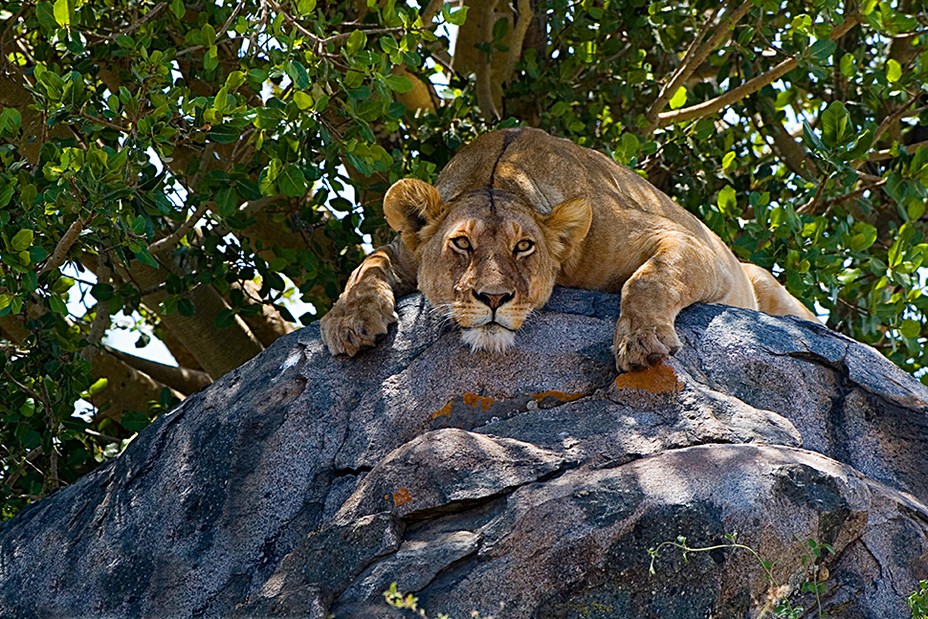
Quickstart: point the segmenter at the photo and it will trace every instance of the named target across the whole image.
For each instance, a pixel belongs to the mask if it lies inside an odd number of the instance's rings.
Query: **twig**
[[[656,126],[663,127],[671,124],[708,116],[723,109],[733,103],[750,95],[778,79],[798,66],[798,60],[795,56],[785,60],[766,72],[715,98],[689,107],[659,114]],[[858,13],[850,16],[843,24],[834,28],[830,36],[830,40],[837,40],[861,22],[862,18]]]
[[[884,150],[874,151],[869,155],[868,160],[872,162],[885,160],[893,158],[892,149],[882,149]],[[909,152],[912,153],[924,147],[928,146],[928,141],[921,141],[910,144],[901,144],[900,146],[904,148]]]
[[[152,243],[147,247],[150,253],[155,254],[170,249],[193,228],[206,213],[212,204],[212,200],[207,200],[200,204],[196,211],[173,232],[169,235]]]
[[[505,83],[511,80],[515,72],[515,67],[521,56],[524,40],[530,25],[533,18],[533,14],[531,6],[531,0],[518,0],[518,19],[513,31],[503,82]]]
[[[816,204],[817,204],[820,199],[826,185],[833,175],[829,174],[821,181],[815,195],[812,200],[796,209],[796,214],[812,213]]]
[[[730,36],[733,28],[747,13],[753,4],[750,0],[746,0],[723,21],[719,23],[713,36],[704,44],[700,45],[700,41],[707,31],[714,20],[715,14],[708,19],[702,29],[686,52],[681,63],[668,82],[662,87],[657,99],[648,110],[647,117],[651,124],[647,132],[652,132],[657,124],[658,116],[679,88],[705,60],[708,55],[719,45]]]
[[[873,142],[876,143],[892,126],[904,117],[909,107],[918,100],[918,96],[913,96],[909,101],[899,107],[889,114],[877,128],[874,134]]]
[[[28,452],[24,458],[22,463],[4,480],[3,484],[10,488],[12,488],[18,479],[24,472],[27,464],[33,467],[41,474],[41,470],[36,467],[31,462],[45,453],[41,445]]]
[[[68,228],[57,244],[53,252],[40,268],[38,274],[41,275],[47,272],[58,268],[64,263],[68,252],[76,241],[86,224],[92,216],[88,215],[86,218],[82,217],[78,217]]]

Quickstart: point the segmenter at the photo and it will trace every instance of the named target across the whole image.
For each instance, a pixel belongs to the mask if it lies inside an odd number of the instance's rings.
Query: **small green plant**
[[[388,590],[384,592],[385,599],[388,605],[398,609],[413,611],[421,619],[429,619],[429,617],[424,609],[418,607],[418,598],[409,593],[405,594],[398,590],[397,582],[393,582]],[[482,616],[478,611],[474,610],[468,615],[472,619],[493,619],[493,616]],[[434,619],[451,619],[450,615],[443,613],[439,613]]]
[[[704,547],[694,547],[689,545],[685,536],[679,536],[673,541],[663,541],[655,547],[647,549],[650,559],[649,573],[656,576],[655,561],[663,548],[674,548],[681,551],[683,560],[687,563],[689,554],[712,552],[716,550],[733,549],[745,551],[753,557],[761,567],[768,583],[768,601],[760,611],[758,618],[770,616],[776,619],[799,619],[806,610],[801,606],[795,605],[788,599],[792,589],[788,584],[780,585],[775,576],[773,562],[764,559],[753,547],[737,542],[737,533],[723,535],[728,542]],[[826,588],[827,570],[818,563],[824,553],[834,553],[833,548],[828,544],[821,544],[809,538],[806,543],[808,550],[802,555],[803,575],[804,579],[800,587],[801,592],[815,594],[817,615],[821,619],[827,617],[821,605],[821,596]]]
[[[928,580],[923,580],[919,582],[918,589],[909,595],[906,601],[911,611],[912,619],[928,619]]]

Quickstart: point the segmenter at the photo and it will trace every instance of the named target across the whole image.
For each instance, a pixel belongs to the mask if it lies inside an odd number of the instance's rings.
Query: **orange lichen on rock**
[[[569,393],[553,390],[549,390],[534,394],[531,396],[536,402],[540,402],[545,399],[550,397],[562,402],[571,402],[584,397],[585,393]]]
[[[617,389],[633,389],[658,394],[678,392],[683,389],[684,385],[672,367],[662,362],[648,369],[620,374],[614,382]]]
[[[433,420],[443,416],[450,416],[452,409],[453,400],[449,400],[442,408],[432,413],[430,417]]]
[[[494,399],[492,398],[480,396],[472,393],[466,393],[461,397],[464,403],[474,408],[479,407],[486,412],[494,403]]]
[[[394,504],[398,507],[410,502],[412,499],[410,492],[405,488],[402,487],[393,492],[393,498]]]

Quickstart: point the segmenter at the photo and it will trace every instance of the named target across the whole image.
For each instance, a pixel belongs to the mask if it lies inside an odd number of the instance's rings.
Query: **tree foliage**
[[[794,294],[828,314],[828,325],[876,346],[903,368],[918,375],[927,364],[923,264],[926,257],[928,19],[918,0],[656,0],[541,0],[404,3],[393,0],[255,0],[227,2],[41,0],[0,4],[0,309],[0,462],[0,489],[6,517],[28,502],[76,478],[119,449],[156,414],[254,356],[281,335],[327,311],[368,242],[387,239],[379,198],[391,182],[408,175],[430,180],[461,144],[493,126],[534,125],[599,150],[638,170],[711,226],[744,259],[772,269]],[[106,346],[108,333],[135,328],[141,346],[153,335],[167,344],[179,366],[160,364]],[[313,308],[301,317],[290,314],[296,294]]]

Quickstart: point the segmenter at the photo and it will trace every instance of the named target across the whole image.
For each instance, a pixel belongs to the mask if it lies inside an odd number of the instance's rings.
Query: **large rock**
[[[314,325],[281,339],[269,350],[159,419],[115,459],[84,479],[31,507],[0,529],[0,617],[111,616],[224,616],[401,617],[382,600],[392,581],[430,610],[467,618],[472,609],[501,619],[579,617],[750,617],[761,609],[775,589],[751,551],[729,547],[687,555],[664,545],[649,576],[649,549],[683,535],[691,547],[730,544],[729,533],[771,563],[778,595],[799,587],[810,575],[811,540],[834,548],[820,557],[821,605],[835,617],[907,617],[904,599],[928,573],[928,391],[872,350],[815,324],[719,306],[690,307],[676,323],[686,347],[668,363],[648,371],[616,377],[609,345],[619,302],[616,296],[561,289],[519,335],[516,349],[504,355],[468,353],[455,333],[415,295],[400,303],[401,323],[380,348],[352,360],[330,358]],[[812,608],[809,595],[795,601]]]

